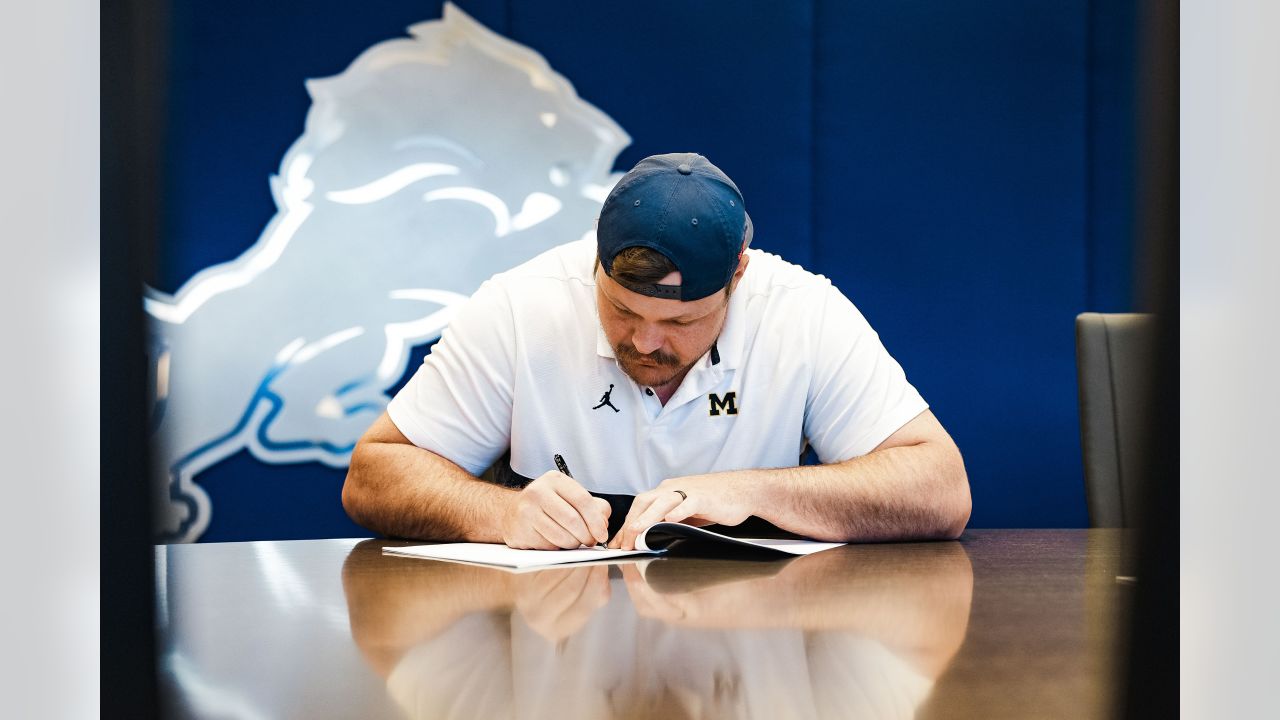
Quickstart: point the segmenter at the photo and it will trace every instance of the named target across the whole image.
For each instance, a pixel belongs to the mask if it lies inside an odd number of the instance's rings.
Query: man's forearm
[[[397,443],[361,442],[355,450],[343,491],[343,506],[354,521],[367,528],[391,536],[423,539],[502,543],[502,516],[517,493],[513,490],[482,481],[440,456],[415,446]]]
[[[740,471],[740,480],[747,485],[752,513],[786,530],[815,539],[835,541],[879,541],[958,537],[966,525],[971,505],[967,480],[959,453],[951,443],[923,443],[916,445],[887,448],[841,463],[790,468]]]

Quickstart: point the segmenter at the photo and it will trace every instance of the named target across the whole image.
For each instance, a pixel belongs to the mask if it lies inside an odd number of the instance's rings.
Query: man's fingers
[[[554,487],[559,495],[576,507],[587,507],[594,498],[578,483],[572,478],[560,473],[555,479]]]
[[[574,480],[566,476],[561,476],[561,481],[554,485],[557,495],[568,503],[578,515],[589,534],[588,538],[583,540],[583,545],[593,545],[607,540],[607,523],[610,510],[608,503],[591,495]]]
[[[609,528],[608,521],[612,510],[610,504],[604,499],[592,497],[591,501],[594,511],[591,524],[589,523],[594,536],[602,543],[607,542],[609,538],[608,530]]]
[[[632,521],[645,511],[653,502],[655,497],[652,493],[642,493],[634,498],[623,524],[621,528],[614,538],[609,542],[608,547],[617,549],[624,547],[623,543],[626,535],[627,528],[631,525]],[[624,549],[635,549],[632,547],[627,547]]]
[[[636,534],[653,524],[660,522],[675,508],[687,500],[681,495],[672,491],[667,491],[662,493],[648,509],[636,520],[635,525]]]
[[[556,492],[552,492],[545,497],[541,505],[543,512],[578,540],[572,547],[584,545],[594,545],[596,541],[595,536],[578,510],[563,497]]]
[[[692,515],[698,513],[698,504],[695,498],[682,498],[682,500],[663,517],[663,522],[682,522]]]
[[[564,549],[577,548],[582,542],[576,535],[565,528],[543,508],[543,512],[539,513],[534,519],[533,527],[535,531],[556,547]]]
[[[629,519],[622,531],[622,536],[621,548],[630,550],[635,548],[635,541],[641,533],[649,526],[658,522],[684,500],[681,495],[672,491],[657,491],[655,496],[646,508],[633,520]]]
[[[651,492],[643,493],[637,496],[633,501],[627,515],[627,521],[634,519],[644,512],[656,500],[656,495]]]
[[[627,543],[634,540],[634,533],[628,539],[628,531],[639,517],[653,504],[656,496],[651,493],[643,493],[635,497],[621,528],[610,545],[610,547],[632,550],[634,546]]]

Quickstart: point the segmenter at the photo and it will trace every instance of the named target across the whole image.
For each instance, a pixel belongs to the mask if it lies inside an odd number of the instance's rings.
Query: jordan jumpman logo
[[[610,398],[614,385],[611,383],[608,390],[603,395],[599,404],[593,407],[593,410],[598,409],[606,405],[613,409],[615,413],[621,411],[612,404]]]

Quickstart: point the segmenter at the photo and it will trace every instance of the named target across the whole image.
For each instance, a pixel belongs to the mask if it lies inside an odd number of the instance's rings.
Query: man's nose
[[[633,333],[632,344],[640,354],[649,354],[661,348],[665,341],[665,335],[658,325],[643,322]]]

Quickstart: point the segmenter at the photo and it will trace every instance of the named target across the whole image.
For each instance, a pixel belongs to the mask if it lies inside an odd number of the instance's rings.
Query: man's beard
[[[614,348],[615,356],[621,369],[641,386],[660,387],[666,385],[687,372],[706,351],[695,356],[695,359],[683,366],[677,356],[658,350],[648,354],[641,354],[630,343],[622,343]]]

